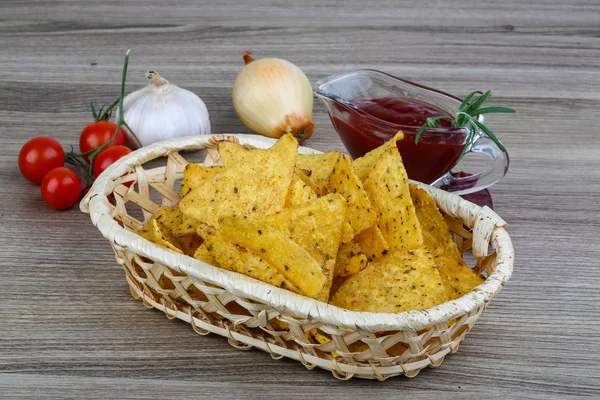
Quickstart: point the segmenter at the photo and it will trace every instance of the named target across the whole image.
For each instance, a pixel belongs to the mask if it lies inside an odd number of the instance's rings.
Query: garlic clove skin
[[[314,125],[312,121],[313,97],[312,86],[300,68],[285,60],[274,58],[267,58],[255,60],[245,54],[246,65],[239,74],[235,81],[232,94],[234,106],[239,118],[247,127],[255,132],[267,137],[278,138],[289,133],[293,134],[299,142],[311,137],[314,131]]]
[[[156,142],[180,137],[203,134],[210,134],[211,129],[208,111],[203,101],[193,93],[170,83],[159,75],[155,70],[147,71],[146,78],[151,82],[147,86],[126,96],[123,103],[124,117],[127,124],[138,137],[144,146]],[[130,144],[136,143],[128,132]]]

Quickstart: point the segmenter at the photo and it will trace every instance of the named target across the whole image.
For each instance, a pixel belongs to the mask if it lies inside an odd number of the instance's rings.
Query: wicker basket
[[[414,377],[422,368],[439,366],[446,355],[457,351],[460,343],[490,301],[508,280],[512,273],[514,253],[505,222],[487,207],[481,208],[454,195],[423,185],[435,200],[448,222],[459,248],[464,253],[470,250],[477,261],[473,268],[487,277],[485,282],[461,298],[425,310],[396,313],[372,313],[348,311],[274,287],[245,276],[218,268],[163,248],[142,238],[130,231],[141,227],[161,206],[151,199],[150,187],[160,194],[162,205],[175,206],[181,198],[177,184],[187,163],[178,151],[208,149],[205,165],[219,163],[217,148],[219,140],[238,141],[247,147],[268,148],[275,142],[271,139],[250,135],[226,136],[195,136],[158,143],[133,152],[108,168],[97,180],[81,204],[82,211],[89,212],[93,223],[111,243],[118,261],[124,268],[132,295],[148,306],[163,311],[167,317],[187,321],[198,334],[205,335],[212,332],[225,337],[232,346],[244,350],[256,347],[269,353],[274,358],[288,357],[299,361],[309,369],[316,367],[330,370],[337,379],[348,379],[354,377],[383,379],[399,375]],[[161,166],[146,170],[142,165],[154,158],[164,162]],[[322,344],[314,340],[315,332],[331,339],[328,343]],[[300,153],[319,153],[307,148],[300,148]],[[490,243],[494,252],[488,255]]]

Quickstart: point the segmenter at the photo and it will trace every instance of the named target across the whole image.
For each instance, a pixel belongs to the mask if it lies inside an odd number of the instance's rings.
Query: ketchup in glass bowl
[[[475,133],[473,138],[469,141],[469,130],[465,127],[455,128],[446,120],[438,120],[438,127],[425,129],[416,141],[416,134],[429,117],[454,116],[458,110],[463,100],[448,94],[374,70],[360,70],[326,78],[317,82],[315,93],[326,105],[332,122],[344,145],[353,158],[358,158],[391,139],[401,130],[405,139],[397,141],[397,145],[409,178],[421,182],[444,188],[455,187],[458,194],[472,193],[486,188],[494,184],[506,174],[509,162],[508,155],[481,131]],[[467,176],[449,174],[460,159],[463,152],[468,153],[483,153],[489,157],[488,168],[482,172]],[[483,116],[479,115],[476,119],[483,124]]]

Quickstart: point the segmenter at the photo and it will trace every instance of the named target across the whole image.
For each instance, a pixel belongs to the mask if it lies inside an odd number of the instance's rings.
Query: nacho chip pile
[[[218,149],[223,165],[207,167],[196,164],[187,165],[181,187],[182,199],[177,208],[162,207],[138,233],[143,237],[168,249],[194,257],[206,263],[248,276],[287,290],[352,310],[374,312],[396,312],[427,308],[461,296],[483,281],[465,263],[437,206],[425,191],[409,183],[396,143],[403,138],[400,132],[394,139],[353,162],[347,155],[334,152],[316,155],[298,155],[298,144],[293,136],[285,135],[270,149],[248,149],[233,142],[222,142]]]

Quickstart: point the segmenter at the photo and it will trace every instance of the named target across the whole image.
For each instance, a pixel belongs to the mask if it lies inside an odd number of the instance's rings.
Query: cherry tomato
[[[81,153],[85,153],[89,151],[93,150],[107,142],[113,137],[116,129],[116,124],[112,122],[102,120],[91,123],[84,128],[80,136],[79,143]],[[108,147],[119,145],[124,145],[126,138],[125,133],[122,128],[119,130],[115,139]],[[89,164],[89,154],[84,156],[84,158]]]
[[[47,173],[43,180],[41,190],[42,197],[47,204],[56,209],[68,209],[78,202],[82,191],[82,184],[76,173],[69,169],[64,167],[60,167],[54,169]]]
[[[20,152],[18,161],[20,170],[23,176],[28,180],[36,184],[42,183],[45,175],[51,170],[55,168],[64,166],[64,160],[65,154],[59,142],[52,138],[45,136],[30,139],[22,148]]]
[[[102,150],[95,158],[93,164],[93,172],[95,177],[97,177],[106,169],[112,164],[119,159],[124,156],[132,152],[132,150],[122,145],[117,145],[115,146],[110,146]]]

